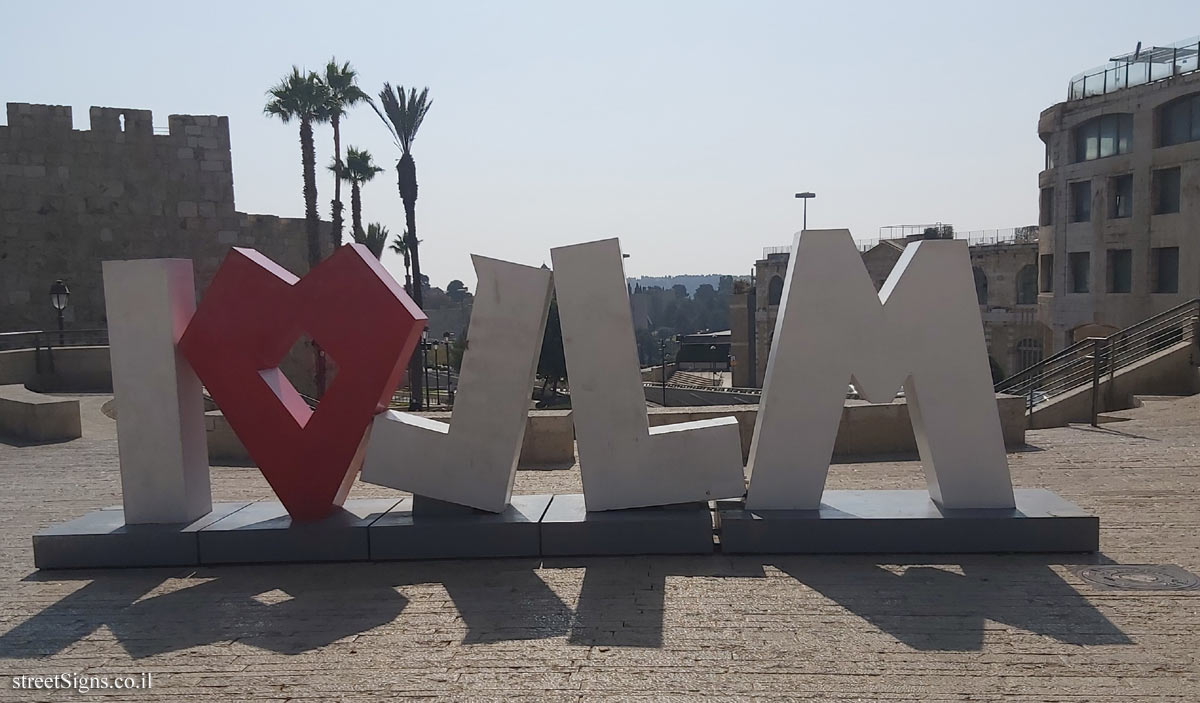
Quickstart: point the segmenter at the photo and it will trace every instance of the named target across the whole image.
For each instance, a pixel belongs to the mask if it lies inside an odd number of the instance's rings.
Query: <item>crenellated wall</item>
[[[47,293],[55,279],[64,279],[73,293],[64,317],[71,328],[105,327],[100,262],[108,259],[177,257],[193,259],[199,290],[206,286],[230,246],[252,246],[298,275],[307,270],[304,220],[245,214],[235,209],[228,117],[170,115],[166,133],[155,133],[151,111],[108,107],[90,107],[90,130],[74,130],[71,106],[7,104],[7,126],[0,125],[0,331],[53,328],[57,321]],[[329,250],[328,224],[323,223],[322,245]]]

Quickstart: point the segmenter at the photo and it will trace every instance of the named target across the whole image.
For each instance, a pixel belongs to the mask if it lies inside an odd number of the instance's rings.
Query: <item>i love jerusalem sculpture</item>
[[[108,261],[103,266],[124,504],[53,526],[33,536],[38,568],[656,553],[1054,552],[1098,550],[1099,520],[1049,491],[1012,486],[965,241],[933,240],[910,244],[877,294],[848,230],[808,230],[795,236],[747,465],[743,467],[737,421],[732,417],[649,427],[619,243],[613,238],[552,249],[552,271],[475,255],[478,285],[453,412],[449,422],[387,409],[426,323],[426,316],[364,246],[347,244],[300,279],[251,249],[232,248],[197,306],[191,261],[175,259]],[[825,483],[849,381],[869,400],[888,403],[903,386],[928,490],[827,490]],[[558,300],[583,494],[512,495],[551,295]],[[211,496],[203,398],[206,389],[279,499],[214,503]],[[298,339],[312,339],[337,362],[338,373],[314,409],[278,367]],[[396,490],[392,497],[346,500],[355,479]]]

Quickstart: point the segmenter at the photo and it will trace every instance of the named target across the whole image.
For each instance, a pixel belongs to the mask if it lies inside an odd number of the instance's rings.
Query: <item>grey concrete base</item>
[[[718,502],[722,551],[728,553],[992,553],[1015,552],[1093,552],[1099,549],[1099,519],[1051,492],[1043,489],[1016,489],[1016,510],[942,510],[921,490],[825,491],[819,511],[748,511],[738,502]]]
[[[329,517],[313,522],[293,522],[282,505],[273,501],[257,502],[208,525],[197,532],[200,564],[301,562],[318,561],[363,561],[369,558],[368,526],[398,504],[399,498],[349,500]]]
[[[74,520],[44,529],[33,537],[35,565],[41,569],[169,566],[199,565],[196,532],[246,507],[248,502],[214,504],[212,512],[190,524],[151,524],[125,525],[124,512],[120,507],[99,510]]]
[[[551,495],[512,496],[510,504],[504,512],[498,514],[466,508],[419,496],[404,499],[370,526],[369,533],[371,559],[376,560],[505,557],[532,557],[541,554],[539,523],[551,502]]]
[[[0,436],[14,439],[21,442],[42,443],[67,441],[82,437],[79,400],[44,395],[27,389],[23,384],[0,385]]]
[[[626,555],[641,554],[689,554],[710,553],[714,550],[712,515],[707,503],[694,503],[674,506],[593,512],[586,512],[583,494],[555,495],[541,522],[542,555],[548,556]]]

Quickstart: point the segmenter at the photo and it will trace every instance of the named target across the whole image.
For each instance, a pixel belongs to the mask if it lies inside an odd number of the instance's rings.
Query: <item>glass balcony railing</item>
[[[1113,58],[1109,63],[1079,74],[1070,80],[1068,100],[1076,100],[1088,97],[1108,94],[1127,88],[1154,82],[1200,69],[1200,37],[1195,37],[1162,47],[1141,48],[1133,53]]]

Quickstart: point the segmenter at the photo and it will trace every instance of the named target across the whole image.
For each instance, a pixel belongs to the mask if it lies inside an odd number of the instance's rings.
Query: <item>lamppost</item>
[[[65,346],[64,335],[64,310],[68,303],[70,293],[69,289],[62,279],[58,279],[50,286],[50,296],[52,305],[56,310],[60,346]]]
[[[807,192],[796,193],[794,198],[802,199],[804,203],[803,214],[803,229],[807,230],[807,221],[806,217],[807,213],[807,200],[817,197],[815,193],[805,191]]]
[[[429,343],[433,351],[434,371],[434,386],[433,390],[434,400],[434,404],[441,405],[440,382],[440,369],[439,358],[440,341],[436,339]]]
[[[424,407],[422,409],[420,398],[418,398],[418,410],[423,409],[428,409],[429,403],[428,363],[428,329],[422,330],[421,344],[421,360],[423,380]]]
[[[718,348],[714,345],[711,345],[709,349],[710,353],[710,368],[714,374],[713,383],[714,387],[718,386],[718,372],[716,367],[715,354]]]
[[[443,338],[447,360],[447,401],[450,406],[453,406],[454,398],[454,388],[452,382],[452,367],[450,363],[450,353],[454,334],[448,331],[443,333]]]
[[[669,339],[665,337],[660,340],[660,356],[662,364],[661,368],[662,372],[661,377],[662,401],[662,406],[667,408],[667,392],[666,349],[666,345],[668,341],[674,341],[678,344],[681,340],[681,335],[677,335]]]

